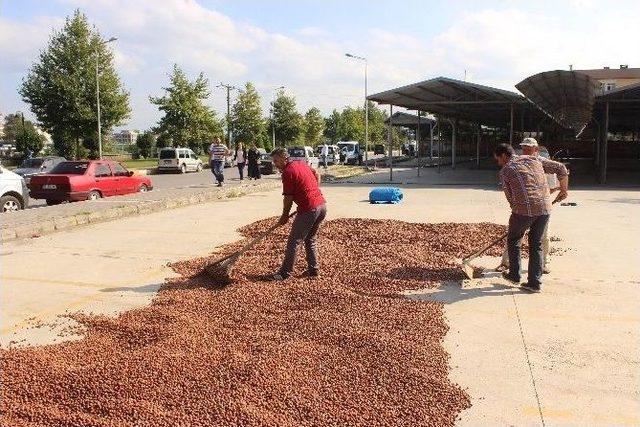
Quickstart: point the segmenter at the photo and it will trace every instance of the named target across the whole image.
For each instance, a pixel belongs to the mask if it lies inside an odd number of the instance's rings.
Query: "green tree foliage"
[[[29,151],[35,156],[41,151],[44,146],[45,137],[39,133],[37,131],[33,126],[29,127],[25,127],[24,131],[19,132],[15,139],[16,145],[16,149],[26,155],[27,152]]]
[[[156,140],[155,136],[152,132],[148,131],[138,135],[136,141],[137,155],[146,158],[155,156]]]
[[[273,120],[275,124],[276,145],[286,146],[295,143],[298,138],[303,131],[303,118],[297,110],[295,97],[286,95],[284,91],[280,90],[277,95],[275,102],[272,103],[273,113]]]
[[[193,82],[188,80],[185,74],[175,63],[170,78],[170,86],[163,88],[165,95],[161,97],[149,97],[151,103],[157,105],[159,110],[164,113],[158,124],[156,131],[163,135],[163,142],[170,140],[173,146],[187,146],[198,153],[202,153],[202,147],[215,136],[223,136],[222,124],[212,109],[203,103],[210,95],[208,79],[201,72]]]
[[[100,90],[101,122],[103,134],[108,134],[112,127],[122,123],[130,115],[129,95],[123,88],[113,65],[113,55],[104,40],[96,30],[92,30],[85,15],[76,9],[72,17],[68,17],[62,30],[54,32],[45,48],[40,54],[38,61],[31,68],[20,89],[20,93],[46,131],[53,135],[56,151],[62,155],[70,155],[69,140],[74,141],[76,157],[81,154],[79,143],[84,138],[94,138],[97,131],[96,62],[96,51],[98,55],[98,63]]]
[[[364,115],[362,110],[350,107],[346,107],[341,114],[341,118],[338,125],[338,133],[341,141],[359,141],[364,142]]]
[[[335,143],[340,140],[339,130],[338,129],[341,117],[341,113],[335,109],[334,109],[331,115],[327,118],[325,118],[324,135],[330,142]]]
[[[260,97],[252,83],[247,82],[244,89],[240,91],[235,103],[232,108],[231,115],[232,128],[234,133],[234,138],[236,142],[244,142],[245,145],[253,143],[260,147],[264,146],[262,138],[264,131],[265,123],[262,117],[262,112],[260,104]]]
[[[322,142],[325,125],[325,121],[321,114],[320,110],[316,107],[311,107],[306,113],[304,118],[305,132],[305,140],[308,145],[316,146]]]

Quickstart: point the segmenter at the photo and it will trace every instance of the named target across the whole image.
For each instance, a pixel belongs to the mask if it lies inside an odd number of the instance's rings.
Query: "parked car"
[[[374,154],[377,155],[384,155],[385,153],[385,146],[382,144],[375,144],[374,149]]]
[[[361,165],[363,157],[363,152],[360,148],[358,141],[344,141],[337,144],[341,151],[340,155],[341,161],[345,164],[356,164]]]
[[[45,199],[47,204],[52,205],[67,201],[94,200],[99,198],[132,193],[151,191],[153,187],[151,179],[146,176],[136,176],[119,163],[106,160],[88,160],[84,161],[66,161],[59,164],[49,173],[32,176],[29,186],[31,197],[35,199]]]
[[[157,171],[179,171],[181,174],[190,171],[200,172],[203,168],[202,160],[190,149],[177,147],[167,147],[159,149]]]
[[[22,163],[14,172],[24,178],[26,183],[28,184],[32,176],[41,173],[46,173],[53,169],[56,165],[63,161],[67,161],[64,157],[46,156],[44,157],[37,157],[24,160]]]
[[[311,167],[317,169],[319,165],[319,159],[314,153],[313,149],[309,146],[292,146],[287,149],[289,157],[292,161],[303,161],[307,163]]]
[[[266,150],[262,148],[258,148],[260,155],[259,166],[261,175],[270,175],[275,173],[275,169],[270,155]]]
[[[3,212],[9,212],[24,209],[28,206],[29,196],[29,191],[24,179],[19,175],[0,166],[0,206]]]
[[[328,145],[328,149],[327,164],[332,165],[338,164],[340,161],[340,148],[336,145]],[[316,153],[320,164],[324,166],[324,159],[322,155],[323,145],[316,146]]]

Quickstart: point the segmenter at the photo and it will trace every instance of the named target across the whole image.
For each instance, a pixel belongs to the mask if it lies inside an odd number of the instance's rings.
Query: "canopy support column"
[[[478,122],[477,127],[477,131],[476,150],[476,166],[479,166],[480,162],[479,161],[480,153],[481,133],[481,126]]]
[[[431,164],[433,161],[433,146],[434,140],[433,123],[431,120],[430,125],[430,156]]]
[[[393,105],[389,105],[390,108],[388,130],[388,154],[389,158],[388,159],[390,174],[389,178],[390,182],[393,181],[393,162],[392,158],[393,154],[392,141],[393,141],[392,130]]]
[[[510,106],[510,119],[509,138],[509,144],[512,145],[513,145],[513,133],[514,113],[514,107],[513,102]]]
[[[452,169],[456,169],[456,136],[458,119],[455,119],[452,123],[452,160],[452,164],[451,162]]]
[[[418,125],[416,133],[417,144],[416,148],[417,160],[417,176],[420,177],[420,173],[421,159],[420,155],[421,139],[421,112],[419,109],[417,112],[418,118],[417,123],[418,121]]]
[[[602,136],[602,150],[600,158],[600,184],[606,184],[607,176],[607,169],[608,155],[607,151],[608,145],[609,116],[609,102],[605,102],[605,113],[603,129]]]

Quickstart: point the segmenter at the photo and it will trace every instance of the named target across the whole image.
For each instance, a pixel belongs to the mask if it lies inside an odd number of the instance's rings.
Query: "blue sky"
[[[119,37],[113,45],[117,67],[125,86],[131,92],[132,118],[123,127],[146,129],[157,121],[159,113],[148,101],[148,95],[158,95],[174,62],[179,64],[192,76],[202,70],[209,77],[212,89],[210,104],[220,113],[224,112],[224,92],[213,87],[221,81],[239,85],[251,80],[257,86],[266,109],[275,87],[283,85],[296,96],[301,112],[316,104],[325,114],[335,108],[362,103],[362,65],[343,56],[347,51],[366,56],[369,60],[370,93],[441,75],[462,79],[466,70],[468,80],[512,90],[517,82],[531,74],[548,69],[595,68],[625,64],[640,66],[640,27],[636,22],[640,12],[640,1],[559,0],[553,1],[353,1],[143,0],[0,0],[0,112],[28,111],[17,93],[20,82],[54,28],[60,28],[65,17],[79,7],[104,35]]]

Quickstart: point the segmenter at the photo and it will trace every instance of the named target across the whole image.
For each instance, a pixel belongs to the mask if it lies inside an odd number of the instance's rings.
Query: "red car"
[[[150,191],[153,187],[150,178],[143,176],[136,176],[119,163],[107,160],[88,160],[84,161],[65,161],[60,163],[52,169],[50,173],[34,175],[29,183],[30,197],[36,199],[45,199],[48,205],[52,205],[67,201],[93,200],[105,197]]]

